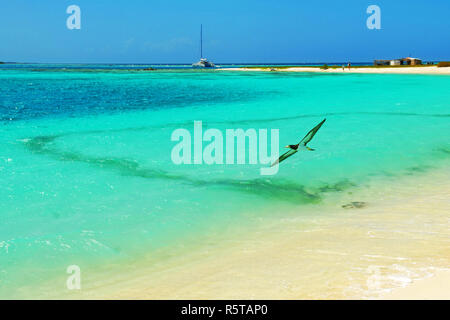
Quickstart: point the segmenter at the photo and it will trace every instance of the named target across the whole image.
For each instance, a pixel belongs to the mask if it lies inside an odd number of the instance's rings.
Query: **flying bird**
[[[291,149],[279,157],[279,159],[274,162],[271,166],[272,167],[280,163],[293,155],[299,151],[304,150],[314,151],[314,149],[308,147],[307,144],[310,142],[326,120],[326,118],[322,121],[315,127],[307,133],[307,134],[298,144],[294,145],[289,145],[285,147]]]

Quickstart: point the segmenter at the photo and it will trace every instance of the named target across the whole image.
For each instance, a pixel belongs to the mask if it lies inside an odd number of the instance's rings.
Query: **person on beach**
[[[349,71],[351,68],[351,63],[349,61],[348,66],[347,64]]]
[[[343,72],[345,72],[345,64],[343,64],[342,67]]]

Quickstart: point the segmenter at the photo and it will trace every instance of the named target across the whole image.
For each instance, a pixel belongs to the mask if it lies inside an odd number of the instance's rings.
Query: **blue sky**
[[[450,1],[446,0],[382,0],[365,1],[357,0],[317,0],[313,1],[291,0],[268,1],[264,0],[212,0],[208,1],[184,0],[38,0],[3,0],[0,4],[0,61],[42,62],[117,63],[191,63],[199,58],[199,27],[202,22],[204,26],[204,52],[206,57],[216,62],[287,62],[319,62],[370,61],[376,58],[392,58],[412,55],[429,60],[450,60]],[[73,4],[80,6],[82,13],[82,30],[68,30],[66,26],[67,15],[66,8]],[[370,30],[366,27],[367,7],[374,4],[381,8],[381,30]]]

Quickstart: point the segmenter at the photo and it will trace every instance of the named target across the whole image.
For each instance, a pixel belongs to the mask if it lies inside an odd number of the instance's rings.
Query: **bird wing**
[[[291,156],[298,152],[298,150],[291,149],[279,157],[279,159],[274,162],[271,166],[272,167],[280,163]]]
[[[310,142],[321,127],[324,123],[326,120],[325,118],[323,121],[318,124],[318,125],[308,132],[308,134],[301,140],[299,144],[301,144],[305,146]]]

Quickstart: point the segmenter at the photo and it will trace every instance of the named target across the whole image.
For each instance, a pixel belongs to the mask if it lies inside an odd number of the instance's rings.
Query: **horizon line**
[[[1,61],[0,59],[0,63],[7,64],[68,64],[87,65],[92,64],[115,65],[192,65],[192,62],[175,62],[171,63],[167,62],[34,62],[12,61]],[[215,62],[216,64],[237,65],[271,65],[269,64],[278,65],[298,65],[321,64],[331,64],[354,63],[361,64],[370,63],[372,64],[374,60],[368,61],[351,61],[327,61],[305,62]],[[423,61],[430,62],[435,62],[446,61],[441,59],[437,60],[428,60],[424,59]]]

